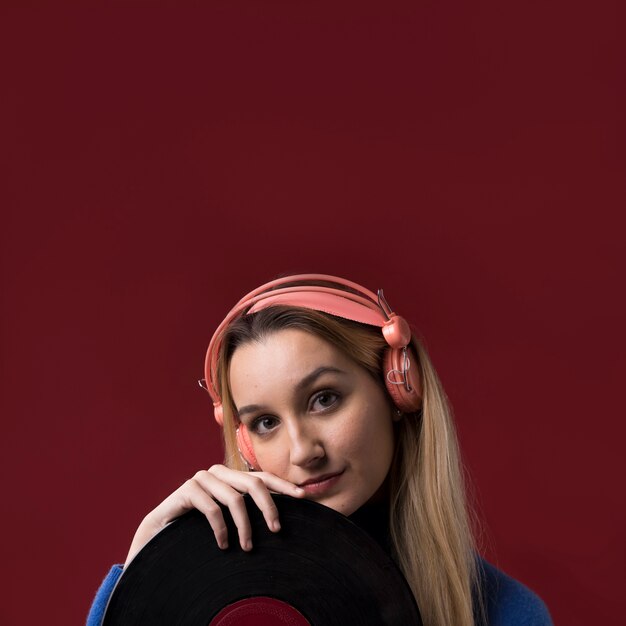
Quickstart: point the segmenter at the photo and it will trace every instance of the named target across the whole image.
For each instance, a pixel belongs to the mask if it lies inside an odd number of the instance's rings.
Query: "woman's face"
[[[248,429],[260,469],[302,486],[308,497],[346,515],[350,515],[376,494],[388,474],[394,451],[393,417],[395,412],[386,394],[369,373],[329,343],[314,335],[297,329],[288,329],[274,332],[261,342],[251,342],[236,348],[230,366],[230,380],[232,397],[242,422]]]

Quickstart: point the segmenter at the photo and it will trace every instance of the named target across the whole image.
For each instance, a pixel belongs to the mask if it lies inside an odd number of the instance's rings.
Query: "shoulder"
[[[483,559],[479,559],[479,566],[486,610],[489,626],[552,626],[552,620],[546,606],[539,596],[523,584],[504,573]]]
[[[100,626],[110,597],[123,571],[123,565],[114,565],[102,582],[96,594],[91,606],[86,622],[86,626]]]

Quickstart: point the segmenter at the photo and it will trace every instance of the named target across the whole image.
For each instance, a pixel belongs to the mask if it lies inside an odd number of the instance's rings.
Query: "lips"
[[[302,487],[323,482],[329,479],[342,474],[344,470],[340,471],[342,472],[331,473],[318,476],[307,480],[297,486]]]
[[[307,480],[298,485],[303,488],[306,493],[310,495],[319,495],[324,493],[333,488],[337,483],[339,481],[345,470],[345,469],[339,472],[320,475]]]

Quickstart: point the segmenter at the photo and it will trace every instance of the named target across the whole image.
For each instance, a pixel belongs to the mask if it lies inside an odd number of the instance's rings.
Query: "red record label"
[[[254,597],[238,601],[224,608],[211,621],[209,626],[311,626],[309,621],[298,611],[290,605],[274,598],[264,597]]]

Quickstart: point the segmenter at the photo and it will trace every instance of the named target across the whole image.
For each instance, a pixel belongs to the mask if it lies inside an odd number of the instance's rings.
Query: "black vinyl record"
[[[203,514],[194,510],[182,516],[167,526],[140,551],[121,576],[110,599],[102,626],[215,626],[280,625],[343,626],[350,624],[369,626],[402,626],[422,624],[417,605],[406,581],[393,561],[369,535],[341,514],[314,502],[276,495],[274,499],[279,511],[281,530],[277,533],[270,532],[261,512],[247,495],[245,499],[252,528],[253,551],[245,552],[239,547],[236,528],[227,510],[223,509],[229,533],[229,548],[223,551],[218,547],[212,530]]]

